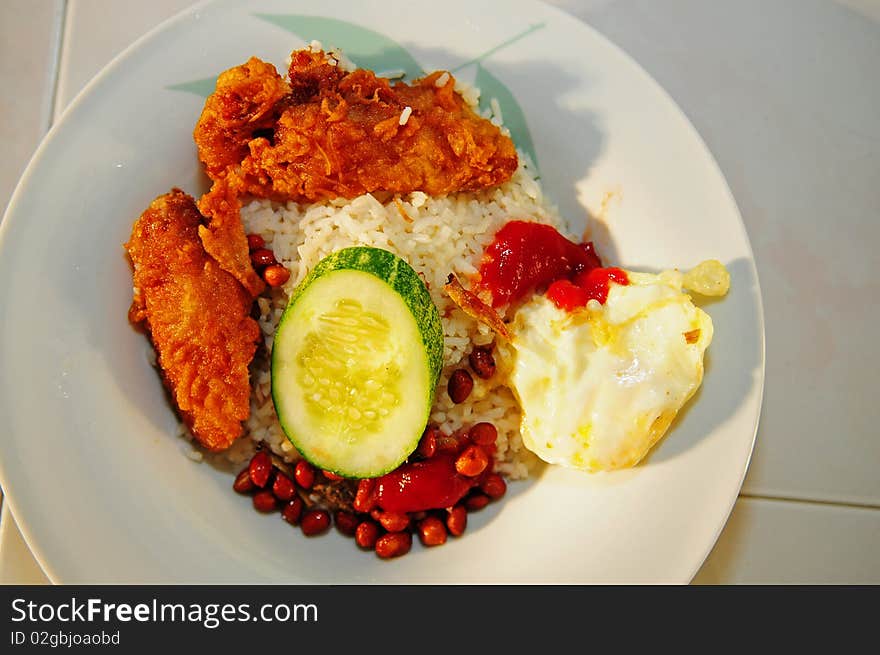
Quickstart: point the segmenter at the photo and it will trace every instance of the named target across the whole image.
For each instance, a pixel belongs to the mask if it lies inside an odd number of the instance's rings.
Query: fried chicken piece
[[[273,130],[283,108],[278,102],[290,94],[291,88],[272,65],[253,56],[248,62],[223,72],[218,78],[214,93],[208,98],[195,130],[195,140],[201,152],[210,153],[210,157],[202,157],[208,176],[215,180],[225,175],[228,168],[237,166],[248,154],[247,143],[263,131],[268,135]]]
[[[200,149],[212,155],[204,159],[207,175],[216,182],[208,200],[204,197],[200,203],[201,212],[211,219],[208,225],[199,227],[199,234],[206,251],[218,261],[223,269],[231,273],[256,297],[266,286],[254,270],[250,261],[246,238],[240,223],[241,195],[237,184],[230,185],[226,179],[228,171],[236,169],[248,155],[248,142],[260,134],[271,134],[282,110],[281,100],[290,94],[290,87],[277,73],[275,67],[252,57],[247,63],[224,72],[218,78],[215,91],[208,99],[195,129],[195,139]]]
[[[236,191],[234,175],[217,179],[209,193],[200,198],[198,208],[209,220],[208,225],[199,225],[198,232],[205,250],[209,254],[219,263],[222,269],[232,274],[255,299],[265,288],[266,284],[253,268],[245,232],[240,218],[241,202],[241,193]]]
[[[350,198],[373,192],[406,193],[419,190],[432,195],[479,190],[503,183],[511,177],[518,165],[514,143],[493,124],[477,115],[454,89],[455,81],[451,74],[438,71],[410,85],[381,78],[368,70],[345,71],[322,51],[303,50],[292,53],[288,85],[272,66],[255,58],[220,75],[215,93],[209,97],[193,133],[200,157],[215,184],[198,205],[210,221],[201,234],[207,250],[254,294],[262,290],[262,283],[252,270],[243,233],[240,237],[239,198],[246,195],[282,201],[311,202],[339,197]]]
[[[158,367],[180,415],[198,441],[210,451],[227,449],[242,432],[241,422],[248,418],[250,389],[248,367],[261,336],[259,326],[250,316],[252,300],[248,292],[205,251],[199,239],[198,230],[202,218],[192,197],[174,188],[170,193],[157,197],[134,224],[130,241],[125,245],[133,270],[134,298],[128,314],[131,323],[146,330],[158,355]]]

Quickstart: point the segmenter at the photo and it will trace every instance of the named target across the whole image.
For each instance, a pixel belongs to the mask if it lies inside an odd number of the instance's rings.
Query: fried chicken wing
[[[224,270],[230,273],[245,287],[252,297],[259,295],[265,288],[265,283],[255,271],[251,262],[247,239],[240,219],[241,201],[241,194],[235,175],[217,179],[209,193],[204,195],[199,201],[198,208],[209,220],[208,224],[199,226],[198,233],[206,252],[212,256]]]
[[[225,175],[228,168],[236,166],[248,155],[247,143],[263,131],[268,134],[273,130],[283,108],[278,102],[290,94],[290,87],[277,72],[274,66],[253,56],[248,62],[223,72],[218,78],[214,93],[209,96],[195,129],[195,139],[200,150],[209,155],[202,158],[209,176],[215,180]]]
[[[209,97],[193,133],[200,157],[215,185],[199,202],[200,211],[210,219],[201,236],[207,250],[254,294],[262,290],[262,282],[251,267],[239,215],[241,196],[252,196],[284,201],[309,202],[376,192],[405,193],[418,190],[433,195],[485,189],[510,179],[518,165],[514,143],[489,121],[477,115],[455,90],[455,79],[448,73],[439,71],[411,84],[393,83],[366,70],[344,71],[335,59],[318,50],[294,51],[286,82],[273,66],[255,58],[220,75],[215,92]]]
[[[132,324],[145,328],[155,348],[162,377],[182,418],[198,441],[209,450],[219,451],[229,447],[242,432],[242,421],[248,418],[250,389],[248,367],[255,353],[260,334],[259,325],[249,316],[252,303],[249,293],[204,250],[198,234],[201,218],[193,198],[177,189],[156,199],[134,224],[131,238],[125,246],[133,269],[134,298],[128,315]]]

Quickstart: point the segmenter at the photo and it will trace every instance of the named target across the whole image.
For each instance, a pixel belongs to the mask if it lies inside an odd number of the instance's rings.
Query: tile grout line
[[[755,500],[765,500],[778,502],[808,505],[815,505],[828,507],[843,508],[862,510],[880,510],[880,504],[868,502],[856,502],[829,500],[814,498],[802,498],[774,495],[756,494],[740,493],[738,499]]]
[[[68,0],[62,0],[60,15],[55,28],[55,45],[52,60],[52,69],[50,75],[50,93],[48,111],[44,124],[44,135],[53,126],[56,120],[56,111],[58,96],[58,91],[65,36],[67,30],[68,10]]]

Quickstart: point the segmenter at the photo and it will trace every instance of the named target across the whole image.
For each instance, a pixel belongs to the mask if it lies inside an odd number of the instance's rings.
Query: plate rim
[[[670,93],[626,50],[611,40],[586,21],[542,0],[520,0],[554,14],[560,20],[588,30],[594,38],[612,49],[626,60],[628,66],[668,102],[682,126],[688,131],[722,185],[726,199],[734,210],[748,255],[748,264],[753,275],[753,294],[755,301],[755,325],[757,329],[759,345],[754,391],[757,395],[752,432],[737,483],[714,531],[714,535],[683,584],[691,583],[717,543],[738,499],[754,454],[763,406],[766,377],[766,335],[763,296],[752,244],[739,206],[721,167],[700,133]],[[201,0],[166,18],[126,46],[101,68],[72,99],[42,138],[16,183],[0,223],[0,251],[8,237],[10,218],[46,149],[59,131],[65,129],[69,117],[103,80],[125,63],[127,59],[167,30],[209,7],[223,4],[225,0]],[[9,479],[0,460],[0,478],[4,490],[3,497],[28,548],[52,584],[64,584],[63,578],[53,567],[32,533],[27,520],[18,512],[15,492],[10,492]],[[243,5],[245,0],[235,0],[230,4]]]

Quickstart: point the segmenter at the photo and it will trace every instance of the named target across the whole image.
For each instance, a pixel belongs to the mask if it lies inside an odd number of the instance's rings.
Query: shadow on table
[[[645,466],[675,458],[694,446],[702,439],[711,434],[733,416],[750,393],[762,373],[763,353],[762,345],[763,341],[762,325],[758,322],[755,270],[750,260],[738,259],[726,264],[731,276],[731,287],[727,297],[701,300],[698,295],[695,300],[713,319],[714,337],[704,356],[704,381],[696,393],[679,413],[666,434],[644,461]],[[706,402],[708,385],[712,386],[711,405]]]

